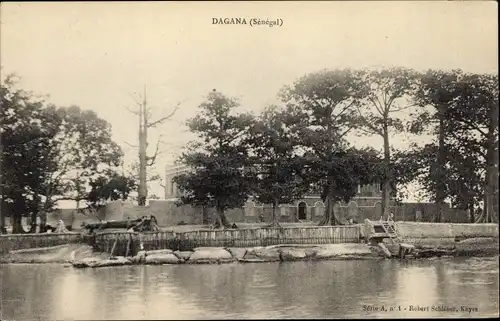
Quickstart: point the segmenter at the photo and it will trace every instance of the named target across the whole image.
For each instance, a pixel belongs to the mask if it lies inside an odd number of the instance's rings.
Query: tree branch
[[[339,117],[352,106],[355,102],[355,100],[354,100],[351,102],[334,117],[334,121]]]
[[[131,113],[138,116],[139,114],[140,116],[140,111],[130,109],[129,107],[125,106],[124,107],[125,109]]]
[[[148,124],[147,125],[148,128],[151,128],[159,124],[160,124],[166,120],[167,120],[173,116],[178,109],[180,105],[180,103],[178,103],[174,108],[174,109],[170,114],[155,121]]]
[[[382,117],[384,114],[383,109],[381,104],[380,103],[380,102],[376,96],[378,103],[379,101],[380,107],[379,106],[373,97],[369,97],[368,99],[372,102],[376,109]]]
[[[418,106],[418,104],[410,104],[408,105],[403,107],[390,110],[388,111],[391,112],[397,112],[402,111],[408,109],[412,107]]]
[[[129,95],[132,99],[137,105],[138,106],[143,106],[141,105],[143,104],[138,101],[137,100],[130,92],[128,93]],[[140,94],[139,93],[139,97],[142,101],[142,98]]]
[[[157,142],[156,147],[156,149],[154,155],[151,157],[146,157],[146,160],[149,161],[151,162],[147,163],[147,166],[151,166],[154,165],[155,162],[158,155],[159,145],[161,141],[161,134],[160,137]]]
[[[478,126],[472,122],[468,121],[464,119],[462,119],[458,121],[464,123],[470,127],[470,129],[473,129],[478,131],[485,137],[487,137],[488,134],[482,129]]]
[[[124,143],[133,148],[137,148],[140,146],[134,145],[133,145],[125,141],[124,142]]]
[[[370,135],[377,134],[383,136],[383,135],[382,131],[376,128],[372,123],[368,122],[364,116],[363,116],[359,107],[356,109],[358,110],[359,116],[364,125],[368,127],[369,130],[367,130],[361,127],[362,128],[357,128],[360,130],[368,134],[372,134]]]

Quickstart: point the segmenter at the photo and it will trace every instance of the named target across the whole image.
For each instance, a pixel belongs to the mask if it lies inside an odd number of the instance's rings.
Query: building
[[[180,190],[178,189],[177,185],[173,180],[174,177],[181,174],[189,172],[189,167],[186,165],[175,165],[173,166],[167,166],[165,172],[165,200],[175,200],[179,198],[181,194]]]
[[[372,184],[358,186],[358,194],[347,204],[339,203],[336,210],[341,212],[345,218],[352,217],[355,219],[359,216],[359,212],[362,212],[371,218],[380,217],[380,215],[374,212],[381,213],[382,192],[379,184]],[[281,205],[279,209],[281,220],[286,221],[311,221],[319,219],[323,214],[325,206],[318,194],[309,194],[291,204]],[[189,171],[189,167],[185,165],[176,165],[174,166],[168,166],[165,171],[165,199],[168,201],[175,201],[182,195],[176,184],[173,180],[175,176],[185,173]],[[270,205],[266,204],[260,204],[250,198],[245,207],[244,221],[261,220],[266,221],[269,215],[265,214],[269,212]]]
[[[165,200],[174,200],[178,199],[181,195],[181,193],[177,186],[177,184],[173,181],[174,177],[189,171],[189,167],[186,165],[177,165],[173,166],[167,166],[165,172]],[[373,205],[376,203],[381,201],[382,197],[381,184],[372,184],[370,185],[362,185],[358,186],[358,192],[356,196],[353,200],[359,204],[366,205]],[[309,199],[319,200],[320,196],[317,194],[312,194],[304,196],[304,200]]]

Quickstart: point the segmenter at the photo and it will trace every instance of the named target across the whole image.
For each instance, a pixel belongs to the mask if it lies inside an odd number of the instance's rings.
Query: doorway
[[[307,218],[307,204],[304,202],[300,202],[298,205],[298,219],[301,220],[306,220]]]

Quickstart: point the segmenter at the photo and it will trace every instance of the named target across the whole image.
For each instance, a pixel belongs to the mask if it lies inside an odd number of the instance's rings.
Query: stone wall
[[[148,206],[139,207],[129,202],[118,201],[109,204],[103,212],[98,214],[95,218],[106,220],[118,220],[136,218],[147,215],[154,215],[157,219],[160,226],[169,226],[181,224],[209,224],[213,222],[216,214],[213,208],[194,207],[187,205],[177,206],[173,201],[157,200],[150,200]],[[280,222],[299,222],[299,213],[302,209],[305,215],[304,221],[318,222],[323,218],[325,211],[325,205],[319,200],[310,198],[297,201],[293,204],[280,205],[276,210],[276,216]],[[245,222],[249,223],[262,222],[270,222],[272,218],[272,207],[248,201],[243,208],[227,210],[226,214],[230,222]],[[378,220],[381,215],[381,205],[378,201],[373,206],[359,205],[355,200],[347,204],[336,204],[334,210],[341,220],[347,220],[351,218],[356,222],[362,223],[365,219]],[[434,212],[434,204],[405,204],[397,206],[392,206],[391,210],[395,215],[395,221],[430,221]],[[451,222],[467,222],[466,213],[447,208],[444,212],[444,221]],[[92,219],[92,216],[87,215],[86,219]]]
[[[481,238],[485,237],[490,238],[498,238],[499,234],[498,229],[498,225],[493,223],[487,224],[464,224],[442,223],[428,223],[406,222],[396,222],[397,231],[403,238]]]

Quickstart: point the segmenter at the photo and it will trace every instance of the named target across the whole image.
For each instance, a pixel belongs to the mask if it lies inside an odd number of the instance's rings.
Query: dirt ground
[[[179,225],[177,226],[161,227],[162,231],[185,232],[187,232],[211,228],[207,225]],[[236,223],[239,229],[261,228],[266,226],[270,223]],[[283,227],[299,227],[316,226],[317,224],[313,222],[302,222],[300,223],[279,223]]]

